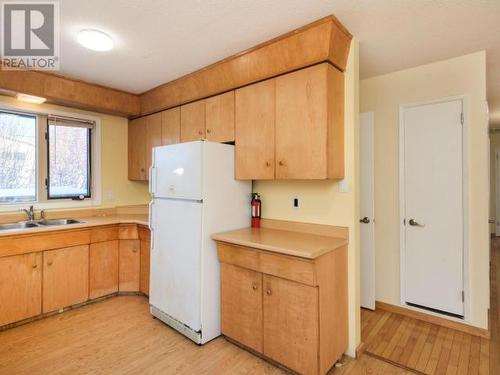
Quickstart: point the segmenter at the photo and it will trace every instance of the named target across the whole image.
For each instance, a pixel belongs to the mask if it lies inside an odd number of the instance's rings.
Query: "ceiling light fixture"
[[[45,102],[46,100],[46,98],[30,95],[27,94],[17,93],[16,96],[17,99],[24,102],[32,104],[41,104]]]
[[[112,49],[114,45],[113,39],[107,34],[101,31],[93,29],[84,29],[79,32],[77,38],[78,42],[83,46],[89,49],[96,51],[108,51]]]

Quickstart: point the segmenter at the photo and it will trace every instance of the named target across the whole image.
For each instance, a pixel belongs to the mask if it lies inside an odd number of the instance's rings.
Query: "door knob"
[[[410,219],[409,221],[409,225],[412,226],[416,226],[423,227],[424,225],[425,224],[421,224],[414,220],[415,219]]]
[[[253,290],[257,290],[257,286],[258,287],[256,283],[254,283],[253,282],[252,287]]]
[[[360,223],[364,223],[366,224],[370,223],[370,219],[367,217],[362,217],[364,218],[360,219]]]

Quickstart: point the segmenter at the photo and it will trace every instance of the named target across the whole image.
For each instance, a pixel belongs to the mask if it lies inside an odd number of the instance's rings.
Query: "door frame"
[[[370,267],[373,271],[373,301],[370,301],[370,306],[363,306],[361,307],[376,310],[376,265],[375,226],[375,218],[376,214],[375,209],[375,112],[373,111],[360,112],[360,135],[363,130],[361,120],[362,115],[367,115],[369,118],[371,130],[371,156],[370,162],[373,175],[371,176],[372,180],[373,188],[373,194],[371,203],[373,216],[370,219],[373,226],[373,261],[370,265]],[[365,258],[363,255],[363,244],[361,243],[360,251],[362,256],[360,261],[363,262]],[[360,286],[361,290],[367,286],[362,283],[363,279],[361,275]],[[358,215],[360,219],[364,216],[361,212],[361,204],[360,207],[360,212]],[[362,180],[362,177],[359,179]],[[360,149],[360,153],[362,152]]]
[[[400,105],[399,112],[399,181],[400,243],[400,304],[408,309],[418,311],[452,320],[461,321],[469,321],[470,317],[469,264],[469,224],[468,219],[469,215],[468,198],[469,194],[468,181],[469,177],[468,156],[468,146],[467,139],[469,123],[468,102],[469,100],[467,95],[458,95],[426,101]],[[403,223],[406,216],[405,207],[404,170],[405,170],[404,157],[404,139],[405,141],[403,114],[406,109],[434,104],[444,103],[458,100],[462,101],[463,124],[462,127],[462,189],[463,221],[463,234],[462,238],[463,250],[463,271],[464,311],[464,315],[463,319],[451,317],[446,315],[437,313],[424,309],[417,308],[406,304],[405,282],[406,278],[405,259],[405,226]]]
[[[496,237],[500,236],[500,232],[499,230],[500,226],[496,224],[500,219],[500,186],[499,182],[500,176],[499,170],[500,172],[500,148],[496,148],[495,151],[495,192],[495,235]]]

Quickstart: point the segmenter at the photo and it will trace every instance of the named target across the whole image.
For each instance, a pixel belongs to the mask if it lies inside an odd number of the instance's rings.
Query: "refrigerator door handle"
[[[152,251],[154,247],[154,237],[153,220],[152,212],[153,208],[154,200],[153,200],[149,203],[148,207],[149,211],[149,217],[148,217],[150,233],[150,247]]]
[[[155,195],[156,182],[156,178],[155,167],[151,166],[149,170],[149,190],[152,196],[154,197]]]

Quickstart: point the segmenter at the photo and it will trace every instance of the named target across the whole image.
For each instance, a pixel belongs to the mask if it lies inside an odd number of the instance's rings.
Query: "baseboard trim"
[[[388,312],[395,313],[419,320],[460,331],[469,334],[490,340],[490,331],[488,330],[476,327],[463,323],[458,322],[432,315],[410,309],[400,306],[389,304],[384,302],[376,301],[376,309],[380,309]]]
[[[356,359],[359,359],[360,355],[364,353],[366,350],[366,346],[364,342],[361,342],[356,348],[355,353]]]

